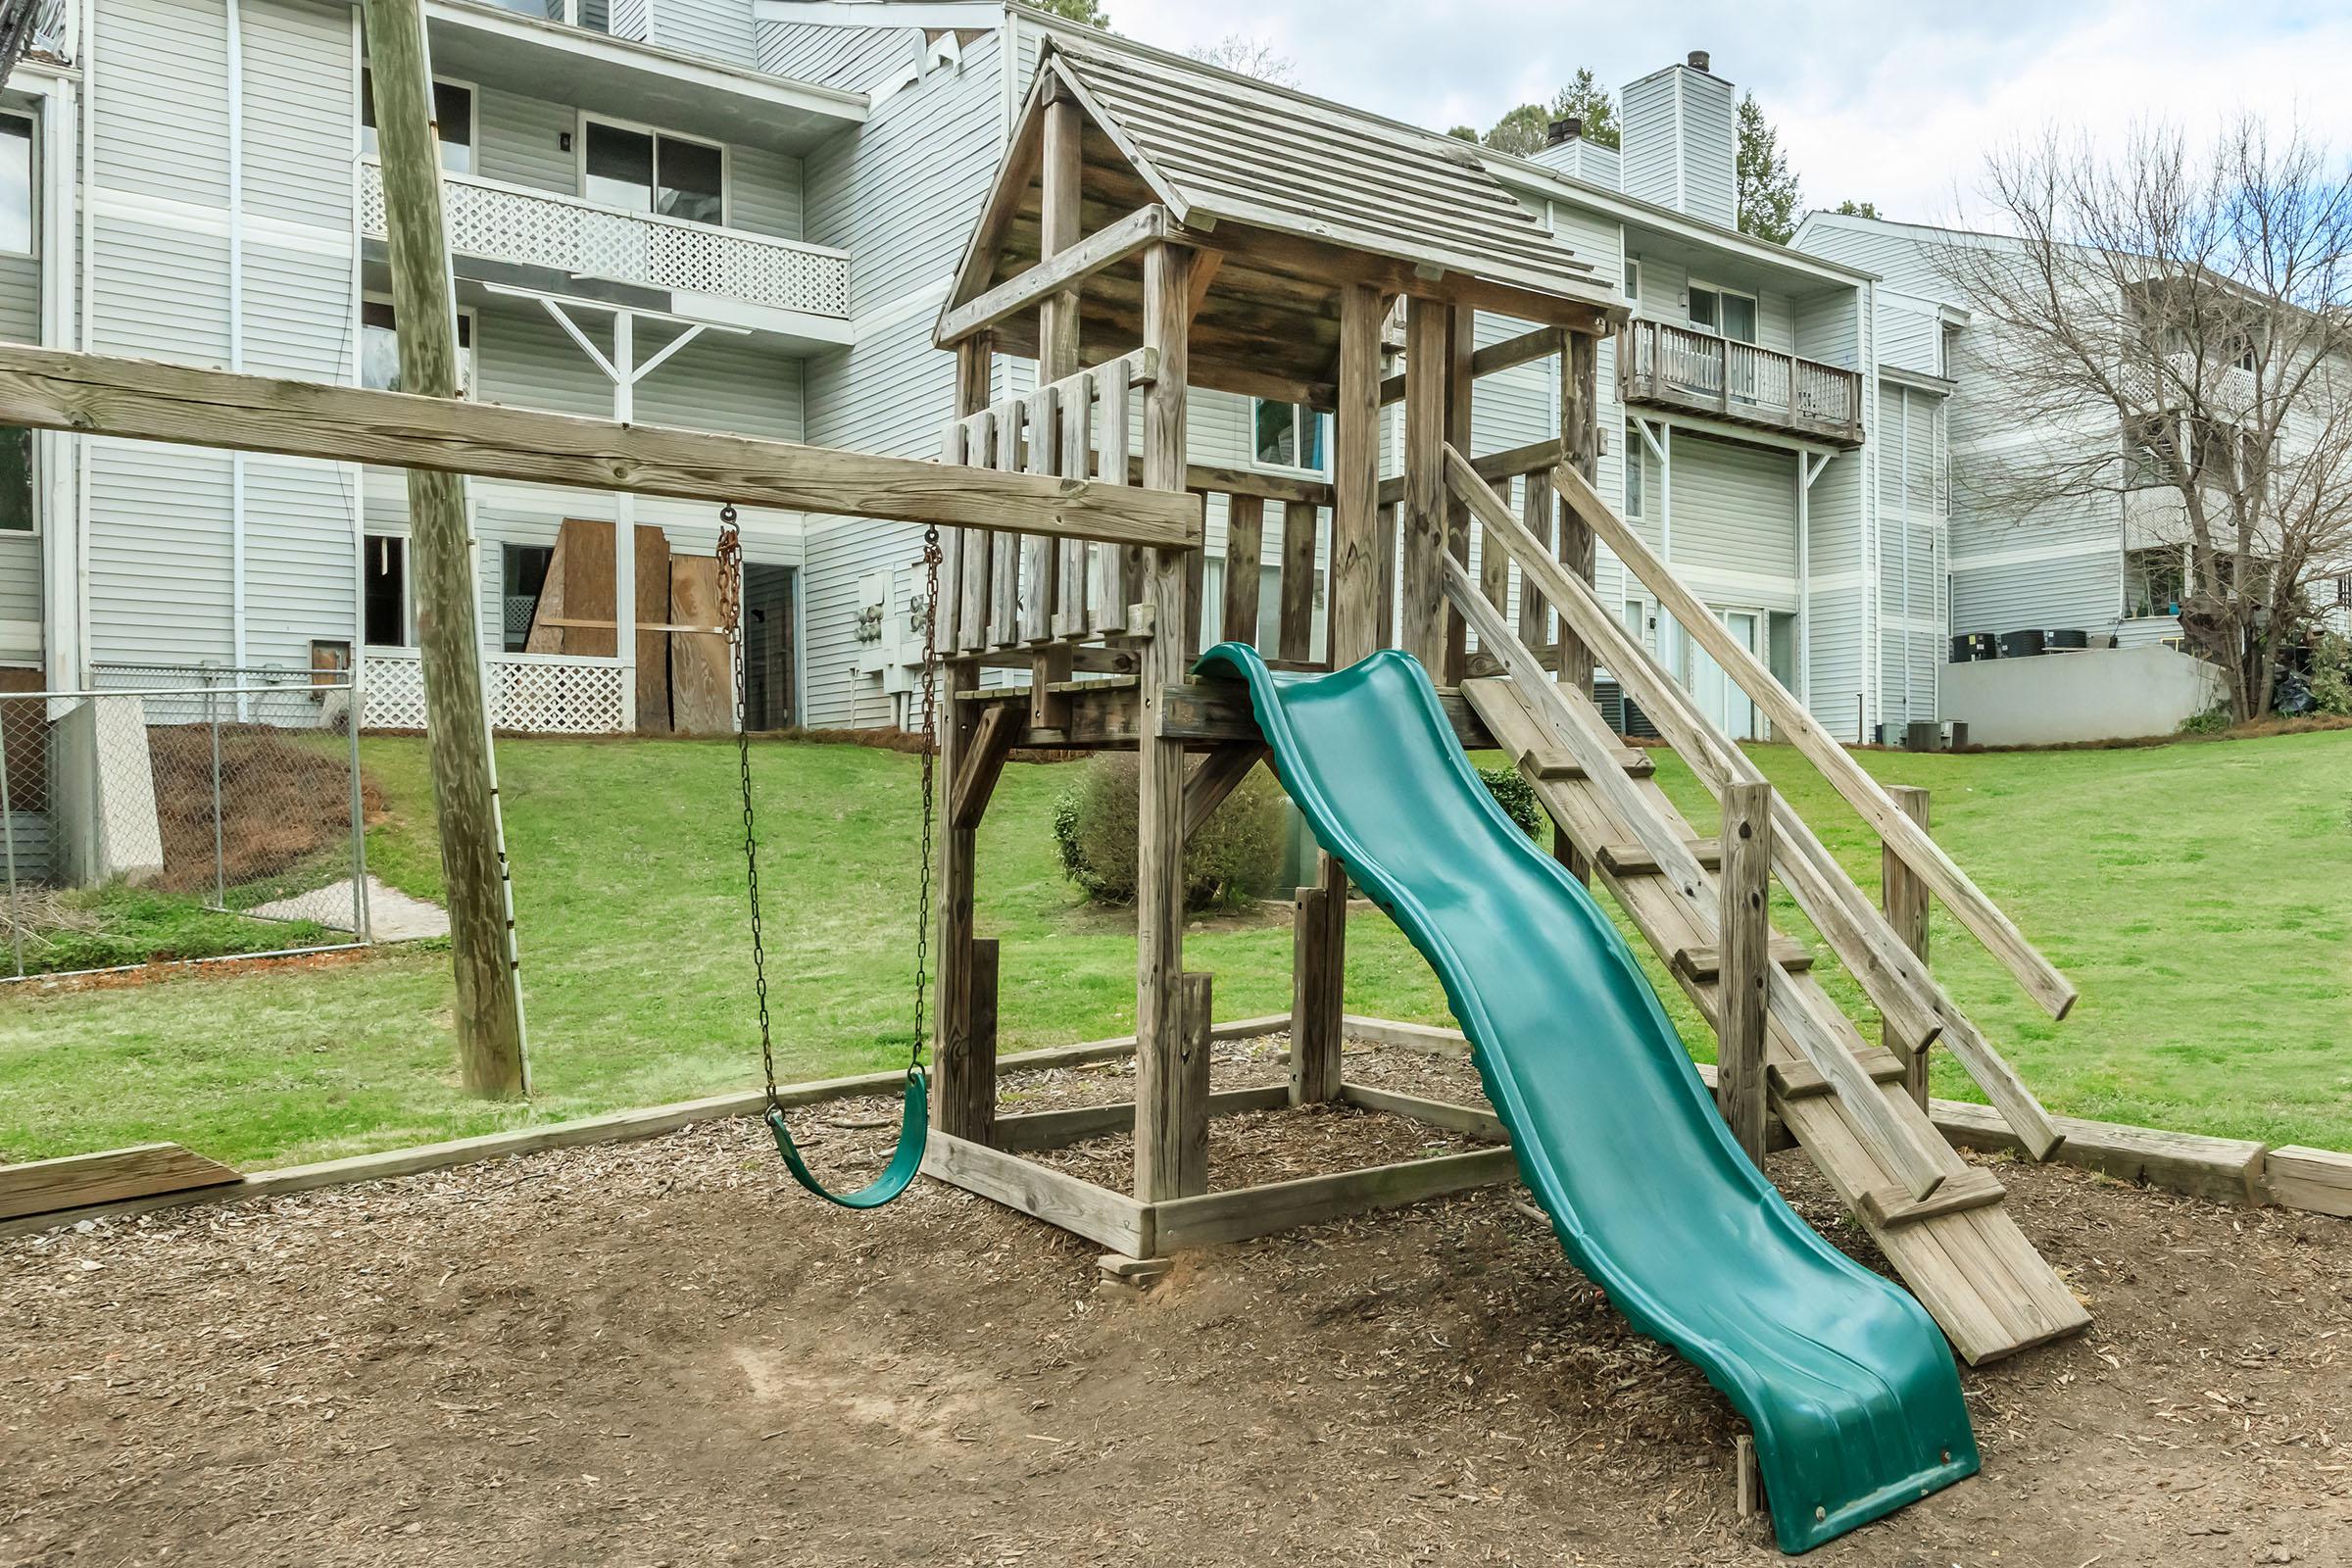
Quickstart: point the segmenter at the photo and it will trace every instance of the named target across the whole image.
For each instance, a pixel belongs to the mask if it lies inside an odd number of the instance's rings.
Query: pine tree
[[[1035,0],[1038,8],[1073,23],[1108,31],[1109,20],[1099,0]]]
[[[1581,139],[1594,144],[1614,148],[1620,145],[1620,129],[1615,103],[1608,89],[1600,85],[1591,68],[1580,68],[1573,80],[1556,95],[1550,107],[1551,119],[1578,118],[1582,122]]]
[[[1793,236],[1795,216],[1800,200],[1797,180],[1778,143],[1777,134],[1751,92],[1739,102],[1737,171],[1740,230],[1778,244],[1785,244]]]
[[[1852,216],[1877,220],[1881,216],[1874,202],[1867,201],[1857,202],[1849,198],[1840,202],[1833,211],[1838,216]]]

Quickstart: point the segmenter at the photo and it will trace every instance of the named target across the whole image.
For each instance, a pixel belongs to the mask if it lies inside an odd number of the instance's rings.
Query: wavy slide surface
[[[1440,977],[1494,1104],[1510,1129],[1522,1178],[1545,1208],[1569,1256],[1638,1327],[1696,1364],[1750,1422],[1781,1549],[1801,1552],[1976,1472],[1979,1460],[1950,1349],[1931,1317],[1909,1295],[1822,1241],[1739,1151],[1628,945],[1589,893],[1501,811],[1458,746],[1425,671],[1409,655],[1389,650],[1330,675],[1273,674],[1250,646],[1228,642],[1202,656],[1198,672],[1246,679],[1280,777],[1323,846],[1399,925]]]

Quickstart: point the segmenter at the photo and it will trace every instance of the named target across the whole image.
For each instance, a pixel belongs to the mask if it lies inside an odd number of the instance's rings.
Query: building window
[[[464,174],[472,172],[474,136],[472,91],[466,85],[435,79],[433,84],[433,110],[441,166],[446,172]],[[371,157],[378,154],[371,86],[371,74],[364,68],[361,82],[362,152]]]
[[[364,539],[362,574],[363,632],[366,645],[381,647],[404,647],[409,645],[408,586],[406,539],[395,535],[367,535]]]
[[[1629,422],[1625,428],[1624,484],[1624,514],[1630,518],[1640,518],[1646,514],[1646,462],[1643,442],[1638,426]]]
[[[1324,472],[1326,419],[1303,405],[1252,399],[1252,452],[1258,466]]]
[[[0,252],[27,255],[34,253],[34,170],[32,126],[30,121],[12,115],[0,115]]]
[[[2125,602],[2122,612],[2126,619],[2178,615],[2187,580],[2185,546],[2169,545],[2125,551],[2124,564]]]
[[[387,301],[369,299],[362,303],[361,371],[363,385],[370,389],[400,391],[396,319],[393,306]],[[474,383],[471,311],[460,311],[457,316],[460,396],[471,397]]]
[[[502,612],[503,648],[508,652],[524,652],[553,554],[552,547],[508,543],[502,546]]]
[[[33,430],[21,426],[0,426],[0,533],[30,533],[36,528],[37,514],[35,502]]]
[[[584,123],[584,188],[587,199],[602,205],[714,225],[724,222],[724,155],[720,147],[660,132],[637,129],[591,120]]]
[[[1623,292],[1628,300],[1638,304],[1641,299],[1642,262],[1638,257],[1627,256],[1624,261],[1624,279]]]
[[[1738,342],[1752,344],[1757,341],[1757,300],[1752,296],[1694,282],[1690,287],[1690,319],[1693,327]]]

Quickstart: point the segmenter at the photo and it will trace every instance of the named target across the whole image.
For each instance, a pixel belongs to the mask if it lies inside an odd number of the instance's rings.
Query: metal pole
[[[7,727],[9,705],[0,703],[0,845],[4,845],[10,903],[9,910],[15,974],[19,979],[24,975],[21,890],[18,874],[7,751]]]
[[[356,667],[347,674],[346,724],[349,738],[350,791],[355,936],[362,945],[372,941],[367,882],[364,801],[359,738],[362,699]]]
[[[217,696],[208,696],[207,707],[211,740],[213,824],[215,845],[216,874],[216,908],[225,908],[224,875],[224,837],[222,813],[220,719]]]

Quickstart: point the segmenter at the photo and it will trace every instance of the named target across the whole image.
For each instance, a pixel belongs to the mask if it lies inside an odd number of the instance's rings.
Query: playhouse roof
[[[1352,282],[1467,304],[1540,321],[1598,329],[1626,314],[1622,298],[1525,210],[1467,143],[1177,57],[1090,33],[1054,32],[1047,39],[1033,87],[947,308],[953,310],[1037,261],[1042,116],[1048,89],[1069,92],[1084,113],[1082,227],[1089,232],[1153,202],[1220,258],[1195,315],[1193,380],[1255,391],[1257,381],[1328,384],[1334,369],[1340,286]],[[1114,270],[1082,310],[1082,346],[1110,354],[1134,343],[1133,323],[1114,318],[1130,286]],[[1016,353],[1033,349],[1033,324],[1008,319],[998,328],[1000,346]]]

